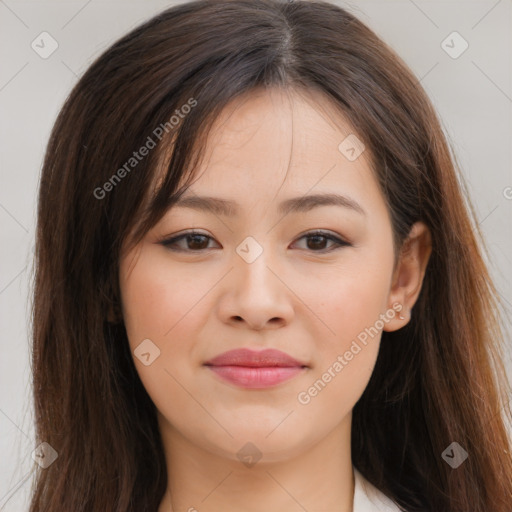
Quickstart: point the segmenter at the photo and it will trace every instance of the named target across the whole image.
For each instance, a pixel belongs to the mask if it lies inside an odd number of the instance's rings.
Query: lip
[[[221,354],[203,364],[224,380],[243,388],[254,389],[260,389],[274,386],[288,380],[304,371],[308,366],[285,353],[275,349],[268,349],[257,351],[246,349],[236,349]]]

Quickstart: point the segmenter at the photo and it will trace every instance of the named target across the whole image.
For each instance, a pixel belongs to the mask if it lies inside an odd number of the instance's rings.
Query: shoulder
[[[401,512],[401,509],[394,502],[366,480],[362,474],[358,472],[356,468],[353,468],[355,482],[354,491],[354,497],[353,512]]]

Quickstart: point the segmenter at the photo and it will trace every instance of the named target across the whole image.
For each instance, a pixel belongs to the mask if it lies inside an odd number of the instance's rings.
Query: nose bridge
[[[263,287],[266,294],[272,293],[269,288],[273,288],[276,283],[272,282],[277,279],[270,270],[272,267],[272,260],[275,260],[272,255],[272,250],[267,242],[264,248],[262,238],[265,235],[261,234],[258,238],[262,240],[261,243],[253,236],[246,237],[236,248],[237,257],[235,266],[237,277],[241,280],[240,285],[245,288],[248,284],[253,293],[259,288]]]
[[[234,261],[234,270],[228,304],[228,308],[224,310],[224,314],[231,319],[243,320],[248,323],[251,327],[259,329],[271,320],[275,323],[277,318],[280,322],[289,321],[292,310],[292,306],[286,291],[286,287],[276,274],[278,265],[277,259],[269,246],[265,247],[254,237],[248,235],[236,248],[236,257]]]

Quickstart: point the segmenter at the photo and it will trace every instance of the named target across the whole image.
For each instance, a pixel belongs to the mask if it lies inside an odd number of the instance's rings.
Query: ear
[[[412,226],[408,236],[401,248],[396,268],[393,274],[391,287],[388,298],[388,309],[394,309],[396,313],[394,318],[386,324],[383,330],[391,332],[399,329],[409,322],[412,309],[420,293],[426,269],[432,250],[432,241],[430,231],[423,222],[417,222]]]

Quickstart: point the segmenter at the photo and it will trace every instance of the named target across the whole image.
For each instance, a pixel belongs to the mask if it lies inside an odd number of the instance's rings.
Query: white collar
[[[400,510],[396,504],[379,490],[364,478],[364,476],[354,467],[353,469],[355,482],[353,508],[353,512],[400,512]]]

